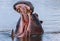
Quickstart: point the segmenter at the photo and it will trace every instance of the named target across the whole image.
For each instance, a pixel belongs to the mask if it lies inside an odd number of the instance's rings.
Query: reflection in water
[[[17,38],[17,40],[15,41],[42,41],[42,36],[44,35],[30,35],[32,36],[25,38],[27,37]]]

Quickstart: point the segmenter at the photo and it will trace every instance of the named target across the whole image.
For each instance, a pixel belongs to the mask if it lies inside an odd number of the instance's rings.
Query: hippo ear
[[[42,23],[44,22],[40,20],[41,25]]]

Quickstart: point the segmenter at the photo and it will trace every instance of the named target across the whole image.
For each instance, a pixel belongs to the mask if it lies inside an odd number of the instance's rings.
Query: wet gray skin
[[[43,34],[44,32],[42,28],[42,24],[41,26],[42,22],[42,21],[39,20],[38,17],[37,18],[35,14],[31,14],[30,17],[32,17],[30,21],[31,21],[30,26],[29,24],[30,31],[31,29],[30,34],[38,34],[36,35],[40,34]],[[21,18],[20,18],[17,23],[16,28],[16,32],[15,30],[16,33],[20,31],[17,29],[20,29],[19,25],[20,27],[20,22]],[[29,33],[29,30],[28,31]],[[24,33],[24,32],[23,31],[23,33]]]

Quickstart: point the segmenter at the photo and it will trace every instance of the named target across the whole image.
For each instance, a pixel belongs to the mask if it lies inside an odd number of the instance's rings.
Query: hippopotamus
[[[41,34],[45,33],[44,32],[42,28],[42,25],[43,21],[39,20],[36,14],[35,12],[35,14],[31,14],[30,17],[32,19],[28,20],[30,21],[29,27],[28,25],[27,30],[28,32],[30,29],[31,32],[29,33],[34,34],[38,34],[36,35]],[[20,27],[20,22],[21,18],[19,18],[19,19],[16,26],[16,31],[15,31],[17,34],[19,27],[20,29],[19,25]],[[23,31],[23,33],[24,33],[24,32]]]
[[[18,12],[20,15],[21,16],[18,21],[16,27],[16,31],[15,32],[17,33],[15,33],[17,37],[22,37],[27,36],[30,35],[28,36],[35,35],[40,35],[44,33],[43,29],[41,24],[42,24],[43,21],[40,21],[38,17],[38,14],[36,13],[33,14],[34,8],[32,4],[30,3],[32,2],[25,1],[21,1],[19,2],[18,2],[14,4],[14,10]]]
[[[21,18],[20,17],[17,23],[15,33],[17,33],[17,31],[18,31]],[[34,19],[34,15],[36,17],[38,17],[38,14],[34,13],[36,14],[32,14],[33,16]],[[42,24],[43,22],[41,19],[39,23]],[[44,32],[43,29],[42,30],[42,32]],[[42,28],[42,26],[40,27]]]

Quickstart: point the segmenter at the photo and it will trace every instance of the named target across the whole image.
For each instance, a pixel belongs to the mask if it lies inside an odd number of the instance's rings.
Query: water
[[[50,33],[44,33],[42,37],[42,41],[58,41],[60,40],[60,33],[52,33],[54,34]],[[0,32],[0,41],[12,41],[12,38],[9,36],[11,36],[11,32]],[[39,40],[37,41],[41,41],[38,37],[36,37],[31,40],[31,38],[29,38],[31,41],[33,40],[34,41]],[[14,41],[18,41],[16,37],[15,36]],[[21,39],[22,39],[22,38],[21,37]],[[26,37],[26,39],[27,39],[27,38]]]

